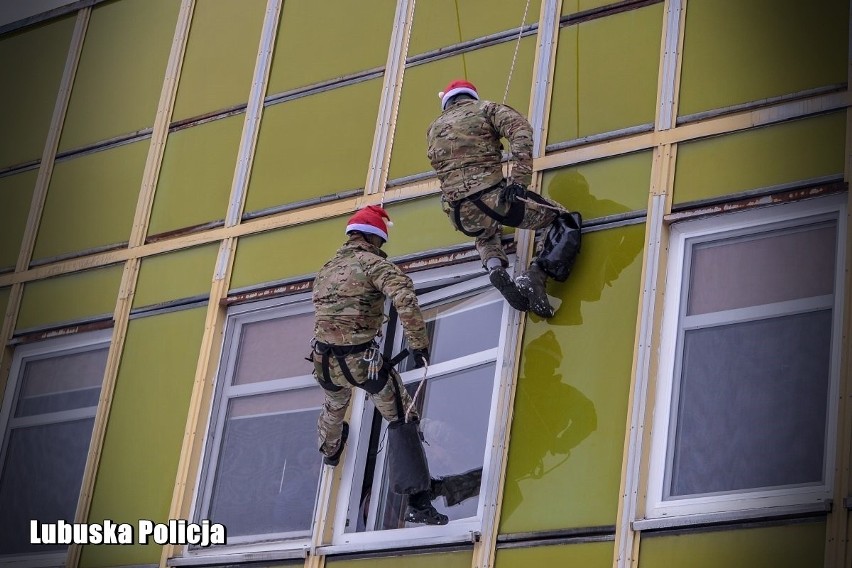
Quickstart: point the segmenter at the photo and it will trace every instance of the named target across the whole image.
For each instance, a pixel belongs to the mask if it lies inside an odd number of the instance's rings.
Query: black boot
[[[547,275],[536,262],[533,262],[528,270],[517,277],[515,281],[517,288],[524,296],[528,303],[530,310],[537,315],[544,318],[551,318],[554,314],[554,309],[549,302],[546,291],[546,283]]]
[[[490,281],[495,288],[500,291],[511,307],[519,311],[528,311],[529,305],[527,298],[520,292],[505,268],[501,267],[496,267],[489,270],[489,277]]]
[[[443,496],[446,501],[446,505],[450,507],[462,502],[472,497],[478,496],[480,491],[482,474],[482,468],[477,468],[461,474],[450,475],[440,478],[431,480],[430,494],[429,497],[434,500],[438,497]]]
[[[349,430],[348,423],[344,421],[342,425],[342,432],[340,442],[337,450],[330,456],[325,456],[323,459],[323,463],[332,467],[338,465],[341,456],[344,450],[348,435]]]
[[[446,525],[448,522],[448,517],[438,512],[432,504],[429,498],[429,492],[424,491],[409,496],[409,503],[406,511],[404,521],[412,523],[435,525]]]

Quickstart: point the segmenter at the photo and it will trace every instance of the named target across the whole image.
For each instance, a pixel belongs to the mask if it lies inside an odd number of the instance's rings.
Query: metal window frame
[[[674,224],[672,228],[667,271],[667,296],[663,311],[660,359],[651,443],[647,489],[648,500],[643,516],[636,515],[633,526],[639,528],[656,519],[677,519],[676,523],[685,525],[697,523],[709,514],[725,514],[726,518],[746,518],[758,509],[769,515],[774,510],[781,514],[790,507],[819,504],[829,501],[832,495],[835,457],[832,448],[837,435],[837,405],[831,402],[837,399],[840,377],[841,331],[843,315],[843,273],[845,264],[846,196],[842,194],[795,203]],[[732,492],[721,495],[709,495],[665,501],[665,482],[669,466],[668,455],[672,434],[670,429],[676,413],[673,408],[676,392],[684,323],[682,311],[687,292],[686,274],[692,245],[742,235],[759,235],[777,230],[811,226],[831,219],[837,223],[837,240],[834,296],[827,306],[833,309],[830,379],[826,424],[826,449],[823,459],[823,479],[819,486],[771,488]],[[779,303],[754,309],[730,310],[724,315],[728,319],[742,321],[785,313],[826,307],[826,297],[809,300]],[[699,324],[713,324],[712,317],[698,318]]]
[[[96,416],[97,406],[57,412],[52,412],[18,418],[12,416],[19,397],[25,366],[30,361],[70,355],[83,352],[109,348],[112,332],[108,329],[86,333],[70,335],[44,341],[16,346],[12,357],[10,372],[0,408],[0,475],[2,472],[11,432],[14,428],[23,428],[43,424],[69,422],[85,418],[92,418]],[[37,567],[62,565],[67,554],[66,549],[55,553],[0,555],[0,565],[11,565],[23,567]]]

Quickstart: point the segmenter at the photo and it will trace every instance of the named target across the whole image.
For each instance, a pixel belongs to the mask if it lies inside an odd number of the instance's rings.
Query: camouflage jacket
[[[463,99],[450,105],[430,126],[427,132],[428,157],[438,176],[445,199],[455,201],[496,185],[503,179],[501,164],[502,152],[501,138],[508,138],[513,161],[512,177],[515,182],[528,186],[531,182],[532,164],[532,127],[522,115],[510,107],[492,102]]]
[[[335,345],[353,345],[367,342],[376,336],[384,320],[384,302],[386,297],[390,298],[398,313],[410,348],[417,349],[428,347],[429,342],[423,318],[411,279],[395,265],[386,259],[387,254],[358,236],[352,238],[339,249],[334,257],[321,268],[313,284],[313,301],[315,309],[315,336],[319,341]]]

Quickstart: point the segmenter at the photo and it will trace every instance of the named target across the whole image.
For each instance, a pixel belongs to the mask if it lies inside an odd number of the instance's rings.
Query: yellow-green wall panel
[[[37,169],[19,174],[0,178],[0,269],[7,268],[13,268],[16,264],[31,204],[33,192],[37,176]]]
[[[140,519],[167,522],[201,339],[204,329],[206,309],[197,308],[130,320],[113,398],[111,413],[95,484],[88,521],[101,524],[105,519],[137,525]],[[162,547],[151,542],[147,545],[136,544],[123,546],[84,546],[80,565],[85,568],[158,563]]]
[[[93,9],[72,91],[59,149],[63,151],[149,127],[153,124],[175,28],[180,3],[173,0],[126,0],[101,4]]]
[[[124,242],[128,240],[131,230],[149,144],[148,139],[57,163],[50,184],[32,257],[37,260]]]
[[[561,29],[556,58],[548,135],[548,144],[654,122],[655,112],[658,69],[663,16],[663,3],[653,5],[586,22]]]
[[[246,0],[239,2],[227,0],[206,0],[196,3],[194,11],[172,118],[178,120],[207,113],[247,101],[251,85],[266,5],[265,0]]]
[[[588,10],[616,3],[614,0],[563,0],[562,7],[562,14],[566,15]]]
[[[0,289],[0,314],[4,314],[5,318],[5,313],[8,306],[11,291],[11,287],[4,287]]]
[[[347,0],[326,0],[319,2],[312,0],[289,0],[284,3],[274,54],[267,93],[273,94],[386,65],[396,6],[396,0],[361,0],[354,2]]]
[[[664,536],[642,537],[639,559],[639,568],[670,568],[675,567],[708,568],[811,568],[824,566],[825,526],[824,521],[783,526]]]
[[[646,209],[650,182],[652,154],[649,150],[627,155],[549,171],[544,174],[542,184],[543,194],[557,201],[573,211],[579,211],[585,220],[632,211]]]
[[[338,560],[330,557],[326,561],[326,566],[337,568],[395,568],[399,567],[412,568],[470,568],[472,559],[472,552],[459,552],[428,554],[410,554],[400,557],[369,558],[354,560]]]
[[[67,17],[3,37],[0,41],[0,76],[5,78],[0,94],[0,128],[0,168],[41,158],[56,99],[76,18]]]
[[[236,250],[232,275],[231,288],[239,288],[299,276],[316,273],[322,266],[347,239],[344,233],[347,216],[329,219],[251,236],[240,238]]]
[[[645,227],[640,224],[585,234],[582,252],[567,282],[549,284],[548,293],[562,299],[554,317],[547,321],[531,315],[525,331],[515,404],[500,527],[501,534],[616,524],[622,457],[628,401]],[[553,507],[554,495],[567,506]]]
[[[613,542],[593,542],[554,546],[537,546],[526,548],[500,549],[496,551],[495,568],[517,568],[571,566],[587,568],[608,568],[612,567],[613,547]]]
[[[680,203],[721,196],[728,194],[831,175],[842,175],[844,170],[846,114],[841,112],[747,131],[695,142],[680,144],[678,148],[673,199],[675,203]]]
[[[521,26],[527,0],[431,0],[416,4],[409,50],[409,56],[426,52],[438,48],[474,39]],[[525,21],[526,25],[537,22],[540,14],[540,0],[530,0]],[[442,89],[443,85],[436,90],[431,89],[436,92]],[[505,85],[505,75],[503,79]]]
[[[133,308],[153,305],[173,300],[182,299],[209,293],[219,246],[214,243],[177,252],[147,257],[142,260],[139,277],[133,301]]]
[[[224,219],[226,214],[245,116],[241,114],[170,133],[168,138],[154,201],[148,234],[153,235]]]
[[[472,244],[473,239],[454,229],[448,217],[442,210],[439,197],[435,196],[387,206],[387,211],[394,224],[389,229],[389,240],[383,249],[392,258],[468,242]]]
[[[804,4],[799,0],[691,0],[687,8],[679,105],[679,114],[684,115],[805,90],[822,86],[846,83],[847,74],[849,2],[842,0],[825,0],[815,4]]]
[[[257,150],[247,196],[245,211],[250,212],[364,186],[367,173],[382,84],[380,78],[278,104],[265,109],[260,130]]]
[[[16,326],[18,330],[76,321],[87,318],[107,314],[111,316],[114,311],[123,270],[123,263],[100,268],[26,283]]]
[[[431,122],[441,114],[440,100],[436,95],[452,80],[466,77],[475,84],[482,100],[502,101],[516,42],[506,42],[501,44],[410,68],[406,70],[404,80],[389,172],[389,180],[432,170],[426,155],[426,133]],[[530,89],[535,48],[535,37],[522,39],[506,103],[526,116],[528,111]]]

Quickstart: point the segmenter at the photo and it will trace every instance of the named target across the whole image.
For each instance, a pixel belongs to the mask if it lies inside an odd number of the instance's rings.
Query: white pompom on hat
[[[438,96],[441,101],[441,106],[442,110],[446,110],[446,107],[450,99],[455,96],[461,94],[465,94],[470,96],[479,101],[479,96],[475,86],[470,82],[463,80],[455,80],[450,82],[444,90],[438,93]]]
[[[345,232],[348,234],[353,231],[376,235],[380,237],[386,242],[388,241],[387,227],[393,225],[387,212],[381,206],[375,205],[369,205],[356,212],[348,221]]]

